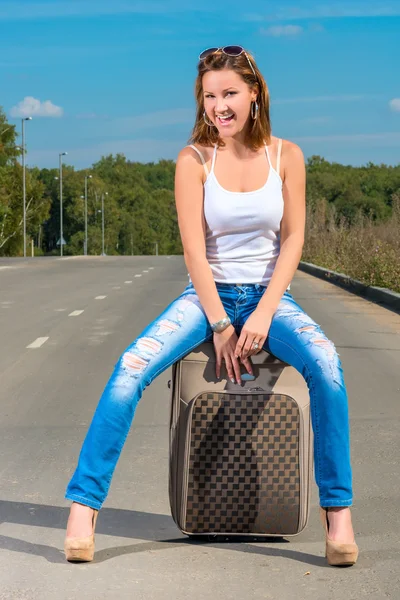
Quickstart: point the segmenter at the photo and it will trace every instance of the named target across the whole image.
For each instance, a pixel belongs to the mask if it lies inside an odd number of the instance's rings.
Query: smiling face
[[[217,128],[221,137],[232,137],[245,129],[250,118],[251,120],[250,112],[251,102],[257,100],[257,89],[251,89],[238,73],[230,69],[225,69],[221,70],[212,70],[204,74],[202,81],[204,106],[208,120],[212,121]],[[225,115],[229,119],[222,119]]]

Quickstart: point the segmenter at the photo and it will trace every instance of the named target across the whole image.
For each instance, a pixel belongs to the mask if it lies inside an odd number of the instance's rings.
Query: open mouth
[[[234,114],[232,113],[233,114],[228,115],[225,117],[223,117],[217,116],[217,119],[221,125],[226,125],[231,122],[232,122],[234,118]]]

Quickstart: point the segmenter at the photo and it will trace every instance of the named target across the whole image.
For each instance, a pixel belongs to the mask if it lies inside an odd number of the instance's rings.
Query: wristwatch
[[[229,316],[226,316],[226,317],[219,321],[211,324],[210,325],[213,332],[221,333],[222,332],[231,324],[231,320]]]

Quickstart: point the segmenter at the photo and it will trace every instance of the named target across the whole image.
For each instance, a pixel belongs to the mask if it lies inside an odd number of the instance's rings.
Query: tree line
[[[154,254],[157,241],[159,254],[183,254],[178,224],[174,196],[175,161],[171,160],[145,163],[130,161],[122,154],[104,156],[88,169],[78,170],[71,166],[63,164],[63,231],[66,242],[63,251],[64,255],[83,254],[85,225],[84,216],[84,175],[92,175],[88,183],[88,254],[100,254],[102,247],[101,196],[107,192],[104,211],[105,219],[105,251],[106,255]],[[373,223],[382,223],[391,218],[395,198],[400,196],[400,164],[396,166],[369,163],[360,168],[327,161],[318,155],[307,159],[307,205],[313,211],[322,203],[333,206],[336,222],[351,228],[361,213]],[[22,170],[15,126],[8,123],[4,111],[0,110],[0,256],[23,256],[23,209]],[[26,213],[27,241],[34,240],[35,255],[59,255],[60,207],[58,169],[30,167],[26,169]],[[28,245],[27,256],[31,252]]]

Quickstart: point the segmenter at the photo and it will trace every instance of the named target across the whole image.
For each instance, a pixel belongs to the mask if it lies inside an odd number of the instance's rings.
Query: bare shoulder
[[[194,148],[190,146],[186,146],[179,152],[176,163],[178,169],[179,168],[184,167],[186,173],[188,169],[192,169],[192,173],[199,174],[202,184],[204,184],[206,179],[205,170],[201,158]],[[206,164],[209,165],[212,159],[211,148],[197,144],[193,145],[200,151]]]
[[[203,157],[206,162],[210,159],[211,153],[211,148],[196,144],[191,145],[193,146],[188,145],[182,148],[178,155],[178,159],[186,159],[187,157],[191,157],[195,159],[201,166],[202,164],[201,159],[198,153],[192,146],[196,147],[198,151],[202,154]]]
[[[287,161],[287,160],[294,161],[297,163],[304,163],[304,155],[299,145],[289,140],[282,139],[282,160]]]

